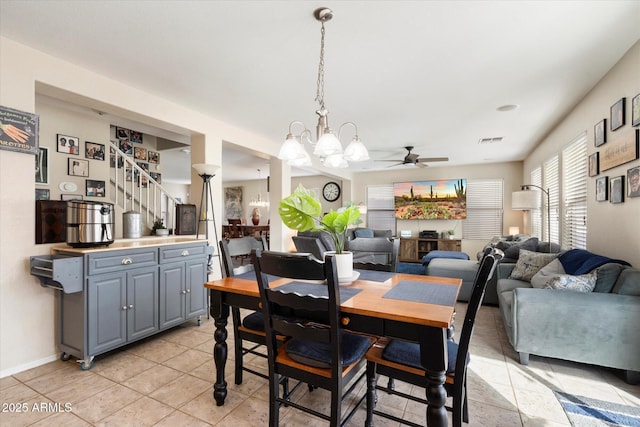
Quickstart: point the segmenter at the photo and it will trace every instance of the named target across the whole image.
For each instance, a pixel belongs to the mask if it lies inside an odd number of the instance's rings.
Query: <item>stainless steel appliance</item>
[[[113,234],[114,228],[114,208],[113,204],[109,203],[89,201],[74,201],[67,201],[67,243],[73,247],[83,247],[102,246],[111,244],[114,240]]]

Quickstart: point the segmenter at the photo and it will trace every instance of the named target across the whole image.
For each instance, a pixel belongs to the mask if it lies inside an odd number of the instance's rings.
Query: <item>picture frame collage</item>
[[[95,188],[95,182],[88,182],[90,177],[90,161],[104,161],[106,157],[105,154],[105,144],[88,141],[84,141],[84,151],[79,137],[66,134],[58,133],[55,140],[56,152],[67,156],[67,175],[73,177],[85,177],[85,188]],[[35,181],[36,185],[50,185],[49,171],[50,155],[49,148],[40,146],[35,157]],[[51,195],[50,189],[46,188],[35,188],[35,200],[49,200]],[[105,181],[101,181],[101,187],[103,191],[85,191],[85,196],[92,197],[105,197],[104,193]],[[74,200],[83,199],[83,194],[64,193],[60,195],[60,200]],[[84,152],[84,158],[80,155]],[[78,187],[74,185],[74,191]]]
[[[595,200],[599,202],[608,201],[612,204],[624,203],[626,198],[640,197],[640,165],[636,165],[626,170],[624,174],[616,176],[600,175],[605,171],[636,160],[640,157],[640,129],[632,129],[634,127],[640,126],[640,94],[636,94],[631,100],[631,130],[625,128],[626,122],[626,98],[622,97],[610,106],[609,117],[598,121],[594,126],[594,146],[600,150],[588,155],[588,176],[595,178]]]
[[[115,127],[115,133],[120,150],[129,156],[132,156],[137,165],[143,170],[150,175],[152,179],[156,181],[156,183],[161,184],[162,174],[158,172],[151,172],[151,165],[160,165],[160,153],[145,147],[139,146],[136,144],[143,144],[144,137],[142,133],[137,131],[120,127]],[[142,188],[148,188],[148,178],[145,176],[140,177],[138,171],[132,172],[128,167],[125,173],[125,180],[130,181],[134,179],[138,182]],[[125,165],[122,157],[116,155],[115,150],[111,150],[110,155],[110,168],[121,168]]]

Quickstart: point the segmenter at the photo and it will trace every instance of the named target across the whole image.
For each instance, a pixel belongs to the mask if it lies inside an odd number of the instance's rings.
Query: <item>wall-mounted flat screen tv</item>
[[[405,182],[394,183],[394,196],[395,218],[404,220],[425,219],[452,220],[466,219],[466,179],[452,179],[450,180],[440,180]]]

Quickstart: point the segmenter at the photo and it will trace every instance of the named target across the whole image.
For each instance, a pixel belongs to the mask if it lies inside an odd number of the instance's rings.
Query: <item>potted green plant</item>
[[[278,211],[283,222],[288,228],[299,231],[326,231],[334,242],[338,265],[338,276],[342,279],[347,279],[353,277],[353,256],[351,252],[345,252],[344,248],[348,226],[360,223],[360,212],[356,205],[351,205],[341,208],[336,211],[332,210],[328,214],[322,215],[322,206],[314,193],[300,184],[291,195],[280,200]]]
[[[168,234],[168,229],[164,226],[163,221],[162,219],[159,219],[154,222],[151,232],[152,235],[163,236],[167,236]]]

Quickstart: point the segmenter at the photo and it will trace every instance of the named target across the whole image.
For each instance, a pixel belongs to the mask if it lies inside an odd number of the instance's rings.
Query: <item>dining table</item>
[[[455,303],[462,283],[462,279],[369,270],[354,270],[356,278],[350,283],[340,284],[340,320],[343,327],[351,331],[382,337],[389,337],[419,342],[421,350],[421,363],[425,370],[427,385],[425,393],[428,404],[426,410],[426,425],[442,427],[448,425],[445,404],[447,395],[444,386],[447,367],[447,347],[448,331],[453,326]],[[232,306],[254,310],[261,310],[260,296],[255,272],[251,271],[240,275],[206,282],[204,286],[210,291],[210,313],[215,323],[213,356],[216,369],[216,378],[213,389],[213,396],[217,406],[223,406],[228,392],[225,373],[228,350],[226,341],[229,311]],[[269,287],[284,286],[290,288],[302,285],[303,292],[320,294],[326,291],[326,284],[303,283],[299,280],[269,276]]]

